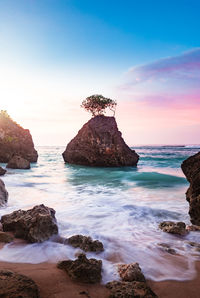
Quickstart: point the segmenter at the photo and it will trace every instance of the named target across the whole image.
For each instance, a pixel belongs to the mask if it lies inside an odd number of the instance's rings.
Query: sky
[[[200,6],[200,0],[143,0],[139,1],[131,0],[108,0],[0,0],[0,109],[7,110],[11,117],[24,127],[30,129],[35,145],[66,145],[73,138],[84,123],[90,119],[91,115],[79,107],[83,99],[93,94],[101,94],[107,97],[117,100],[116,120],[126,142],[131,146],[142,144],[200,144],[200,138],[200,20],[199,16]]]

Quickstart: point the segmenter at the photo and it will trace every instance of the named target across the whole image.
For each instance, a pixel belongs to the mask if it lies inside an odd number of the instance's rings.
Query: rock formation
[[[176,222],[168,221],[164,221],[159,224],[159,228],[163,230],[163,231],[168,233],[175,234],[183,236],[187,234],[188,233],[188,229],[187,231],[186,226],[184,222]]]
[[[18,297],[25,298],[38,298],[40,297],[38,288],[34,281],[30,278],[23,275],[6,270],[1,270],[0,273],[0,297],[9,298],[20,298]]]
[[[10,214],[2,216],[1,221],[4,233],[5,232],[9,231],[13,232],[15,237],[24,239],[31,243],[38,242],[42,242],[49,239],[52,236],[58,233],[58,229],[56,221],[54,209],[47,207],[43,205],[39,205],[31,209],[26,211],[22,210],[15,211]]]
[[[0,206],[6,205],[4,204],[7,203],[8,197],[8,192],[6,190],[4,182],[0,179]]]
[[[37,151],[35,150],[32,138],[30,133],[29,130],[23,128],[12,120],[7,113],[2,111],[1,113],[0,111],[0,162],[7,163],[13,156],[17,154],[26,159],[30,162],[36,162],[38,157]]]
[[[145,282],[145,278],[138,263],[133,263],[129,264],[122,264],[118,265],[118,272],[123,282],[124,281],[130,281],[128,282],[136,281]]]
[[[86,259],[88,258],[84,254],[80,254],[78,257],[75,261],[69,260],[62,261],[58,263],[57,267],[67,272],[67,273],[71,278],[73,280],[78,282],[89,283],[96,283],[100,282],[102,277],[101,274],[102,266],[102,262],[101,260],[91,259]]]
[[[13,241],[14,239],[14,237],[8,233],[0,231],[0,242],[5,243],[9,243]]]
[[[196,225],[200,225],[200,152],[190,157],[183,162],[181,166],[182,170],[186,177],[190,185],[186,193],[186,198],[189,203],[189,213],[191,220],[192,224]]]
[[[0,168],[0,176],[3,176],[6,172],[6,170],[1,167]]]
[[[66,149],[63,154],[64,161],[73,164],[102,167],[109,167],[132,166],[136,166],[139,159],[139,157],[137,153],[129,148],[124,141],[121,135],[121,133],[118,129],[116,121],[114,117],[108,117],[101,115],[93,118],[88,121],[79,131],[76,137],[67,145]]]
[[[6,167],[8,168],[15,169],[30,169],[30,162],[27,160],[18,155],[14,155],[8,163]]]
[[[155,293],[150,289],[145,282],[139,282],[135,281],[131,282],[119,281],[114,281],[107,283],[106,287],[109,289],[110,289],[110,294],[109,298],[135,298],[133,297],[143,298],[141,297],[150,298],[157,297]]]
[[[93,252],[101,252],[104,250],[103,245],[100,241],[96,240],[93,241],[91,237],[89,237],[81,235],[75,235],[69,238],[65,241],[65,244],[68,244],[76,248],[78,247],[85,251],[86,252],[90,251]]]

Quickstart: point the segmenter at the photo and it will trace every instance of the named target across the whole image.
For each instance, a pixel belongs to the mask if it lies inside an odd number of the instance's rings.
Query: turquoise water
[[[184,221],[189,225],[188,204],[185,199],[185,194],[188,184],[180,168],[181,162],[189,156],[200,151],[200,146],[193,147],[189,146],[141,146],[134,148],[141,157],[137,168],[132,167],[122,168],[91,168],[64,164],[61,154],[65,147],[38,147],[39,159],[37,164],[33,164],[31,170],[26,171],[14,170],[9,170],[7,174],[3,179],[9,192],[9,198],[8,205],[0,210],[0,216],[18,209],[27,209],[42,203],[55,209],[60,233],[64,237],[80,234],[88,235],[103,242],[105,251],[97,256],[91,253],[86,254],[103,260],[103,283],[117,277],[116,264],[121,263],[139,262],[147,278],[157,280],[174,279],[179,280],[192,279],[195,274],[194,263],[200,256],[194,249],[187,244],[188,240],[200,242],[200,233],[192,232],[185,237],[178,237],[164,233],[158,229],[158,223],[164,220]],[[7,244],[0,252],[0,260],[14,262],[21,262],[38,263],[46,261],[53,262],[68,258],[74,258],[78,250],[66,245],[60,244],[50,241],[40,244]],[[157,245],[164,242],[169,244],[177,251],[177,255],[171,255]]]

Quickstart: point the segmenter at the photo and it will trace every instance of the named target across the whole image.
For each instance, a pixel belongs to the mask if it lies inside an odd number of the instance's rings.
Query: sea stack
[[[183,162],[181,166],[182,170],[186,177],[190,185],[186,193],[186,198],[189,203],[190,207],[189,208],[189,213],[191,220],[192,224],[196,225],[200,225],[200,152],[190,157]]]
[[[0,162],[5,163],[9,162],[14,155],[18,155],[27,160],[30,162],[37,162],[38,156],[37,152],[34,147],[34,143],[33,142],[32,137],[28,129],[23,129],[20,125],[13,121],[6,111],[1,111],[0,114]]]
[[[100,167],[111,167],[132,166],[136,166],[138,162],[139,158],[138,154],[133,150],[129,148],[122,138],[121,133],[118,129],[115,117],[110,117],[102,115],[98,115],[88,121],[79,131],[75,138],[67,145],[66,149],[63,154],[64,161],[71,164],[83,165],[87,166]]]

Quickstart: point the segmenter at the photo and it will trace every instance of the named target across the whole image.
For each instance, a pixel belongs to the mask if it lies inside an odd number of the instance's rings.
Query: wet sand
[[[39,287],[41,298],[79,298],[83,297],[92,298],[105,298],[109,297],[109,291],[102,285],[89,285],[72,282],[65,272],[57,268],[56,264],[50,263],[30,264],[18,263],[14,263],[0,262],[0,270],[5,269],[11,270],[21,274],[23,274],[33,279]],[[164,281],[160,282],[148,281],[148,284],[157,295],[161,298],[200,298],[200,262],[196,262],[197,275],[194,280],[181,282],[177,281]]]

